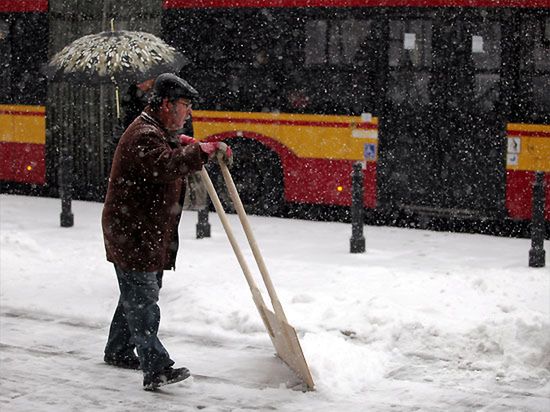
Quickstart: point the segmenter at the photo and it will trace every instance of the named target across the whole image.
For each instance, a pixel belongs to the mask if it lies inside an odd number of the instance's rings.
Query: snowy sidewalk
[[[350,227],[346,224],[254,217],[250,221],[290,322],[296,327],[317,387],[317,392],[292,391],[297,379],[275,356],[245,282],[215,213],[210,215],[213,238],[194,240],[196,213],[185,213],[181,229],[181,248],[176,272],[166,272],[160,302],[162,312],[161,337],[178,365],[187,366],[196,377],[152,395],[141,390],[141,374],[113,368],[102,364],[102,350],[118,293],[113,269],[105,260],[100,225],[101,204],[74,201],[75,228],[59,228],[60,200],[0,195],[0,409],[12,411],[65,411],[200,410],[364,411],[414,410],[433,411],[548,411],[550,404],[550,268],[527,268],[528,240],[380,227],[366,227],[367,254],[348,254]],[[238,227],[236,215],[229,218]]]

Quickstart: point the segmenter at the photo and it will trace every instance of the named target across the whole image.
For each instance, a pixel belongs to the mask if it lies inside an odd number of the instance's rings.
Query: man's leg
[[[135,346],[133,343],[123,306],[120,298],[112,320],[105,350],[105,362],[113,365],[135,369],[139,368],[139,362],[137,357],[134,352]]]
[[[121,300],[129,329],[132,335],[133,342],[136,346],[142,369],[145,375],[157,373],[174,364],[169,355],[157,336],[160,320],[160,309],[157,304],[159,295],[159,279],[158,272],[134,272],[126,271],[116,268],[118,278],[121,291]]]
[[[122,302],[122,297],[120,297],[112,319],[108,338],[104,353],[105,353],[104,359],[106,363],[116,366],[127,368],[136,369],[140,368],[139,361],[134,352],[135,346],[133,343]],[[119,280],[119,289],[123,289]]]

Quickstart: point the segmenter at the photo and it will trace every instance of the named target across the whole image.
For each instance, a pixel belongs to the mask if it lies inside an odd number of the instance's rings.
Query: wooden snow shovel
[[[274,311],[268,309],[258,288],[245,259],[234,236],[228,219],[207,171],[203,168],[201,172],[201,176],[230,242],[239,263],[242,269],[252,294],[253,300],[257,308],[278,355],[303,381],[309,390],[314,390],[314,383],[295,330],[288,322],[276,293],[262,256],[254,237],[243,206],[232,178],[226,165],[222,158],[218,157],[221,170],[232,201],[239,217],[271,300]]]

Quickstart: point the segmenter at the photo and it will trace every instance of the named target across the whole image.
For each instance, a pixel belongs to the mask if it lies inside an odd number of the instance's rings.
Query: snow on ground
[[[103,347],[118,294],[114,271],[105,259],[100,225],[101,203],[73,202],[75,227],[59,228],[60,201],[55,199],[0,195],[0,409],[5,411],[182,410],[232,411],[236,410],[327,411],[473,411],[550,411],[550,269],[527,267],[530,240],[383,227],[365,227],[367,253],[349,254],[350,225],[251,216],[250,221],[290,323],[296,328],[318,390],[306,393],[296,390],[297,378],[275,355],[243,276],[216,215],[211,213],[212,238],[195,240],[196,212],[186,212],[180,230],[181,246],[176,272],[166,272],[160,302],[162,316],[160,336],[178,365],[189,366],[194,378],[152,394],[142,390],[140,372],[114,369],[102,363]],[[256,267],[235,215],[229,217],[252,268]],[[548,259],[550,244],[544,243]]]

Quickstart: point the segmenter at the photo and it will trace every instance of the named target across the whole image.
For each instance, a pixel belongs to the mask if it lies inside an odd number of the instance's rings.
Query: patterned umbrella
[[[51,81],[71,81],[80,83],[84,81],[92,83],[109,81],[116,84],[135,83],[154,77],[162,72],[173,71],[179,71],[187,61],[183,55],[157,37],[147,32],[119,31],[106,31],[96,34],[83,36],[65,47],[53,57],[43,70]]]
[[[115,31],[111,30],[84,36],[74,41],[65,47],[59,52],[43,67],[43,71],[50,81],[81,83],[92,84],[110,82],[115,84],[116,90],[117,118],[120,118],[119,100],[118,91],[119,85],[125,84],[138,83],[154,77],[163,72],[178,72],[188,61],[184,56],[159,38],[149,33],[119,30]]]

